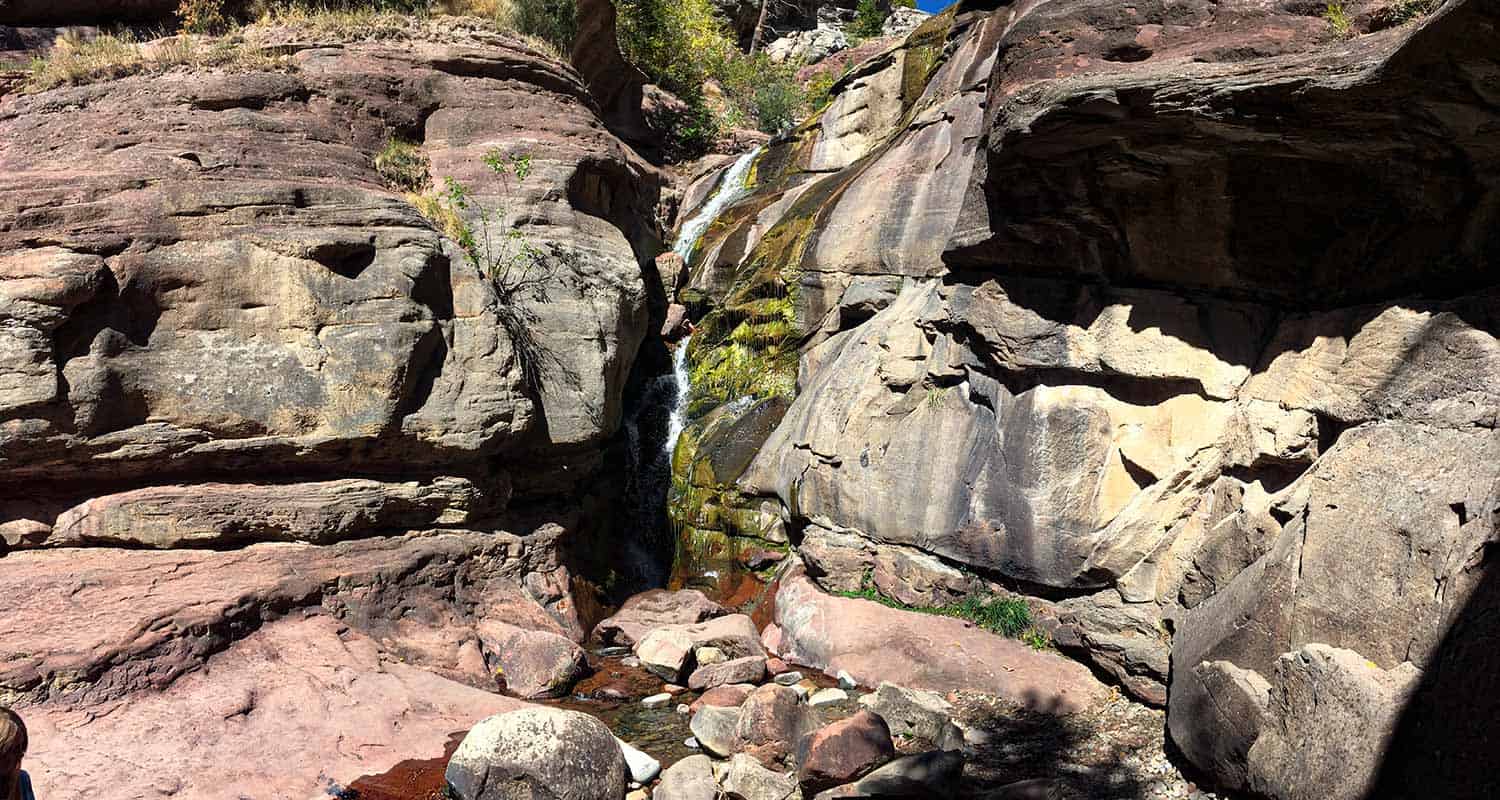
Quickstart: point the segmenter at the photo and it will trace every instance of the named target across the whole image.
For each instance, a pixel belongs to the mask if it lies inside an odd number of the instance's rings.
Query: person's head
[[[6,707],[0,707],[0,798],[10,797],[18,780],[22,759],[26,752],[29,743],[26,726],[18,714]]]

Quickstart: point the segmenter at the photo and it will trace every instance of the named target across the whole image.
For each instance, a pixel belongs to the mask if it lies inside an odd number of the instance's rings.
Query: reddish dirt
[[[401,762],[386,773],[359,778],[350,785],[341,796],[339,800],[444,800],[447,796],[445,775],[446,765],[468,731],[459,731],[451,734],[445,747],[444,757],[432,759],[414,759]]]

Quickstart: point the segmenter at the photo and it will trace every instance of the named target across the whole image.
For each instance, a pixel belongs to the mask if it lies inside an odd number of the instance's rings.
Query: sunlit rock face
[[[1494,220],[1500,171],[1496,10],[1480,2],[1450,2],[1434,13],[1396,25],[1385,2],[1346,3],[1357,36],[1339,36],[1321,14],[1285,3],[962,3],[843,78],[824,112],[770,146],[754,167],[755,191],[715,223],[690,261],[687,299],[710,307],[709,321],[727,330],[758,324],[747,301],[772,295],[795,310],[796,390],[784,417],[735,484],[744,507],[774,498],[812,579],[830,591],[874,590],[908,605],[937,605],[987,587],[1029,594],[1060,650],[1091,662],[1140,699],[1169,706],[1173,737],[1189,759],[1227,785],[1282,797],[1358,797],[1376,783],[1427,774],[1459,796],[1483,796],[1482,779],[1455,767],[1392,769],[1386,741],[1441,737],[1440,725],[1399,722],[1403,707],[1443,701],[1441,686],[1493,686],[1495,666],[1452,642],[1449,629],[1481,627],[1496,534],[1500,405],[1500,242]],[[1310,736],[1346,740],[1347,748],[1295,754],[1288,743]],[[1308,704],[1321,685],[1342,704],[1322,715]],[[695,360],[714,359],[712,333],[694,338]],[[752,338],[731,333],[717,347],[745,348]],[[1324,784],[1304,777],[1342,760]]]
[[[497,669],[511,668],[514,695],[560,694],[581,668],[583,628],[569,554],[585,548],[590,512],[614,502],[601,482],[606,449],[621,426],[624,388],[651,323],[646,275],[658,249],[659,174],[610,132],[578,74],[525,41],[471,20],[432,18],[372,40],[349,41],[324,28],[245,29],[242,60],[221,68],[183,68],[0,97],[0,574],[8,587],[0,601],[0,703],[21,707],[39,742],[26,761],[39,787],[56,796],[316,796],[410,758],[439,758],[450,735],[520,703],[497,694]],[[470,188],[472,225],[480,207],[497,210],[493,236],[516,226],[530,246],[561,255],[539,289],[506,300],[417,196],[451,176]],[[427,186],[392,188],[373,162],[391,140],[409,141],[425,161]],[[497,176],[483,161],[490,151],[531,159],[525,180]]]

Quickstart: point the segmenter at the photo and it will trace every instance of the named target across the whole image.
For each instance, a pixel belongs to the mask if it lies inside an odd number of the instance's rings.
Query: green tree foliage
[[[504,21],[520,32],[542,39],[555,47],[563,54],[570,52],[578,31],[576,1],[572,0],[511,0],[508,6],[500,12]]]
[[[880,36],[886,19],[889,15],[888,10],[879,0],[860,0],[856,10],[856,16],[850,28],[850,33],[857,38],[870,38]]]
[[[709,146],[722,127],[751,126],[769,133],[779,133],[794,123],[806,104],[806,93],[797,81],[795,65],[775,65],[762,53],[751,55],[742,53],[711,0],[617,0],[620,45],[626,56],[654,82],[681,98],[690,110],[667,122],[676,134],[679,154],[688,156]],[[723,107],[713,109],[705,87],[712,81],[723,89]]]

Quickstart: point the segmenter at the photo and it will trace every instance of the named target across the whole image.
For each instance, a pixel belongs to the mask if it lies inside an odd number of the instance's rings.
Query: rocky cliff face
[[[1445,633],[1493,614],[1497,514],[1500,377],[1497,209],[1500,18],[1489,4],[1454,0],[1423,19],[1395,26],[1384,3],[1345,3],[1359,36],[1338,36],[1315,3],[962,3],[840,81],[831,107],[759,157],[753,194],[722,217],[695,253],[682,299],[706,315],[692,342],[696,400],[707,432],[726,428],[725,415],[768,412],[737,397],[792,397],[741,458],[747,437],[684,437],[676,515],[704,531],[768,538],[785,523],[811,575],[828,590],[868,587],[907,605],[938,605],[982,589],[1036,597],[1057,647],[1090,663],[1145,701],[1168,705],[1173,737],[1189,759],[1225,785],[1277,797],[1359,797],[1392,775],[1391,736],[1414,742],[1401,709],[1439,702],[1457,674],[1495,676],[1493,657],[1455,655]],[[1483,796],[1493,788],[1448,756],[1441,765],[1395,773],[1424,776],[1456,796]],[[1482,733],[1449,747],[1476,758],[1496,741]],[[750,365],[756,380],[724,380],[726,365]],[[732,476],[695,465],[744,464]]]
[[[353,41],[322,29],[249,30],[238,46],[251,55],[227,68],[189,68],[4,97],[0,104],[0,570],[10,587],[1,603],[0,702],[24,704],[40,744],[29,760],[40,784],[86,796],[305,796],[413,756],[439,756],[446,736],[512,701],[465,685],[494,689],[495,623],[582,638],[568,567],[622,413],[622,392],[650,322],[644,268],[657,251],[657,173],[607,130],[579,76],[515,37],[457,20],[433,20]],[[495,286],[408,196],[383,182],[373,158],[392,139],[413,141],[435,178],[453,176],[470,188],[473,207],[505,208],[533,245],[563,254],[542,298],[518,294],[523,330],[505,324]],[[532,159],[525,181],[504,181],[482,162],[491,150]],[[252,679],[266,668],[288,673],[273,685]]]
[[[142,486],[221,479],[193,516],[243,500],[263,516],[294,512],[267,501],[254,484],[307,484],[318,492],[355,491],[372,509],[365,519],[306,520],[301,539],[344,538],[419,524],[466,523],[503,513],[510,493],[571,493],[572,485],[547,483],[571,468],[581,479],[621,419],[621,390],[647,326],[639,257],[655,246],[653,173],[602,127],[578,78],[534,52],[487,33],[454,29],[437,39],[342,45],[298,39],[260,45],[289,53],[263,71],[145,76],[8,98],[0,117],[4,132],[0,274],[4,274],[3,478],[46,485],[12,494],[4,523],[10,548],[125,539],[137,515],[159,518]],[[524,384],[522,354],[497,320],[495,290],[401,194],[384,187],[371,159],[393,136],[418,140],[434,174],[459,178],[473,189],[477,203],[528,209],[524,228],[541,247],[556,242],[574,256],[544,302],[535,304],[545,379],[538,394]],[[508,188],[484,168],[482,156],[493,147],[533,157],[533,176]],[[381,475],[423,478],[407,488]],[[258,539],[251,524],[237,538]]]

